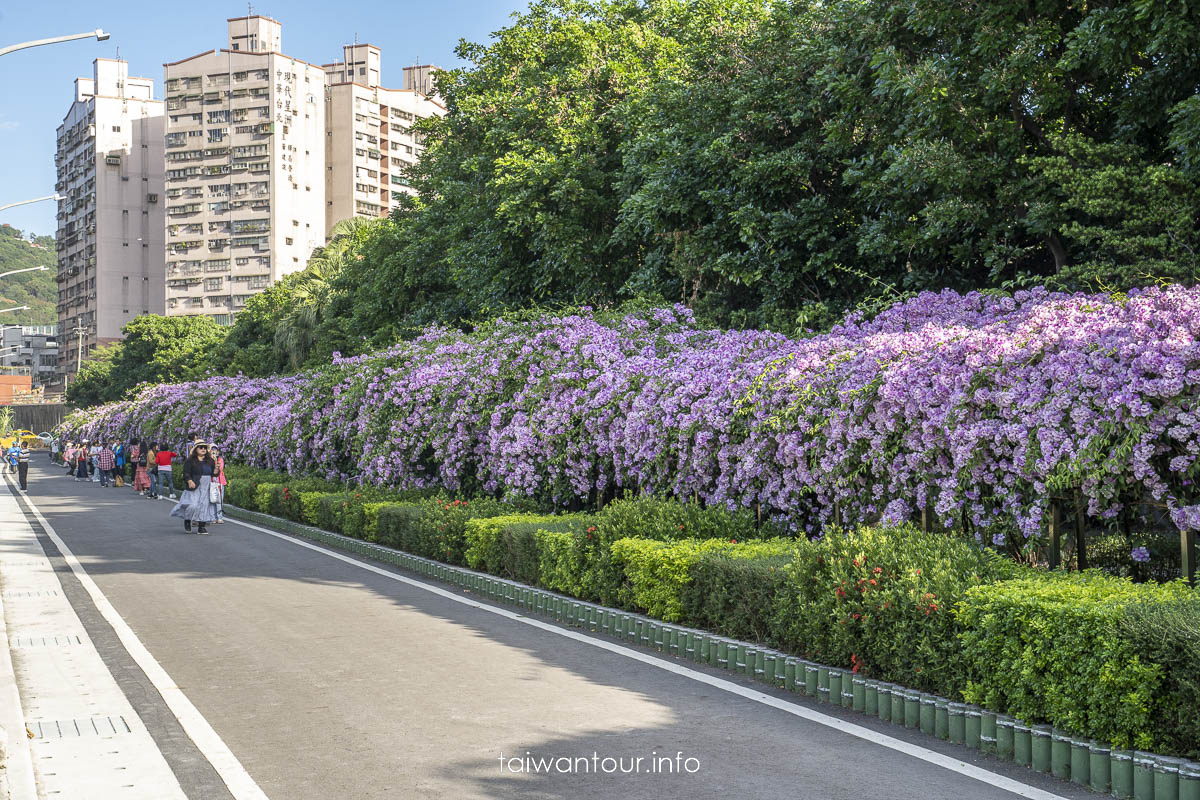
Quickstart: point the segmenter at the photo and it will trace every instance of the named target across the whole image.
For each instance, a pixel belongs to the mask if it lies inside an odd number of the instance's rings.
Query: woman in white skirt
[[[207,443],[203,441],[195,441],[183,468],[184,489],[179,500],[170,513],[171,516],[183,519],[185,531],[191,532],[193,522],[197,523],[196,534],[208,534],[206,524],[217,519],[216,504],[219,500],[219,488],[214,492],[214,478],[217,473],[216,463],[210,454]]]

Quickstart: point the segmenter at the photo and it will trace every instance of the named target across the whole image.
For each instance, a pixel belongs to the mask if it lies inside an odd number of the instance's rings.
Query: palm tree
[[[285,279],[292,283],[293,306],[280,321],[275,330],[274,343],[276,355],[297,370],[307,359],[315,340],[317,328],[332,297],[331,281],[339,274],[351,258],[364,258],[358,249],[385,220],[354,217],[338,222],[331,231],[328,244],[314,251],[304,270]]]

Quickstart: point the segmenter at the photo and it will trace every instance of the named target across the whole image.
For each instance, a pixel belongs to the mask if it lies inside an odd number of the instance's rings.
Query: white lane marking
[[[717,677],[610,642],[539,620],[499,607],[467,598],[455,593],[384,569],[304,540],[230,517],[231,522],[317,552],[393,580],[427,591],[458,603],[525,624],[617,654],[713,687],[919,759],[1030,800],[1068,800],[1063,797],[919,746],[807,708]]]
[[[26,499],[33,513],[93,600],[98,610],[115,631],[123,645],[163,698],[168,707],[199,750],[212,765],[236,800],[268,800],[267,796],[253,779],[204,717],[156,660],[112,605],[61,538],[27,495]]]

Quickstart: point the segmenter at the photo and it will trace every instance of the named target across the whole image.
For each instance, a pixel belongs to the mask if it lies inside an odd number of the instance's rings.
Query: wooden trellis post
[[[1083,502],[1081,494],[1078,490],[1075,493],[1075,501],[1077,566],[1079,570],[1087,570],[1088,564],[1086,549],[1085,528],[1085,516]]]
[[[1061,564],[1061,513],[1060,502],[1056,499],[1052,499],[1050,503],[1049,536],[1050,542],[1049,565],[1050,569],[1057,569]]]
[[[1181,546],[1181,567],[1182,575],[1191,585],[1196,586],[1196,532],[1192,530],[1180,530]]]

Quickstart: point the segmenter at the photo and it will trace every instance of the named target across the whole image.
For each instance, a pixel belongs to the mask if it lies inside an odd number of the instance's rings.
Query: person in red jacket
[[[175,499],[175,488],[173,482],[172,463],[177,453],[168,449],[164,448],[157,451],[156,460],[158,466],[159,482],[156,493],[160,499],[162,494],[161,487],[169,487],[169,499]]]

